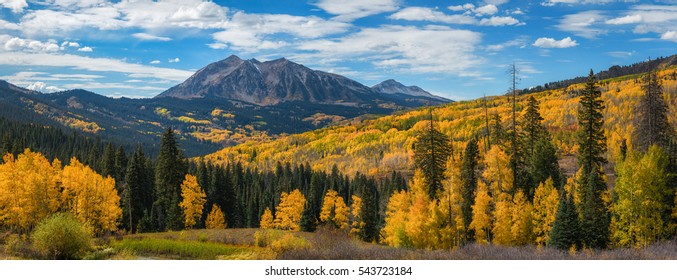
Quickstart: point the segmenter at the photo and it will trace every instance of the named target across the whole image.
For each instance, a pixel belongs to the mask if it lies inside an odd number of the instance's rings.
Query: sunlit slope
[[[316,169],[330,171],[334,164],[342,171],[348,174],[359,172],[374,175],[383,175],[394,171],[409,171],[413,170],[412,146],[416,132],[425,124],[430,109],[423,108],[375,119],[355,120],[343,125],[282,137],[273,141],[259,142],[248,142],[208,155],[205,159],[216,163],[239,162],[246,166],[273,171],[278,162],[302,163],[307,161]],[[605,130],[609,148],[608,157],[612,163],[619,153],[619,143],[625,138],[632,148],[633,112],[643,91],[640,74],[600,81],[599,85],[605,105]],[[581,83],[563,89],[549,90],[518,96],[518,122],[521,118],[527,98],[532,95],[539,101],[544,123],[550,131],[560,155],[576,154],[575,133],[577,126],[578,91],[584,87]],[[467,140],[474,135],[485,135],[485,111],[482,98],[477,100],[456,102],[433,108],[433,115],[439,129],[453,140],[455,158],[460,156]],[[677,70],[671,68],[658,72],[662,79],[665,97],[668,101],[670,113],[669,118],[673,125],[677,123]],[[500,115],[504,128],[508,129],[511,122],[511,102],[507,96],[487,97],[487,111],[491,123],[494,114]],[[480,139],[480,147],[484,147],[484,140]]]

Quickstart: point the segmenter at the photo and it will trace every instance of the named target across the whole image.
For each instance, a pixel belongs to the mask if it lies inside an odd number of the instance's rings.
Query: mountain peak
[[[422,97],[435,99],[446,102],[451,100],[438,96],[432,94],[424,90],[417,86],[406,86],[399,82],[393,79],[388,79],[372,87],[372,91],[373,90],[379,93],[386,94],[401,94],[418,97]]]

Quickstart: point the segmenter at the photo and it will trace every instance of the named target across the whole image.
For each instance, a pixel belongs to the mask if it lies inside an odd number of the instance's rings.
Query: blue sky
[[[589,69],[600,71],[616,64],[623,65],[677,53],[677,0],[651,1],[596,0],[551,0],[529,1],[504,0],[462,1],[389,0],[258,0],[226,1],[176,0],[162,1],[38,0],[0,0],[0,78],[25,87],[45,92],[81,88],[109,96],[151,97],[186,79],[196,70],[233,54],[245,59],[254,58],[262,61],[284,57],[312,68],[344,75],[370,86],[391,77],[407,85],[417,85],[435,94],[458,100],[505,93],[509,87],[508,66],[514,62],[520,72],[519,89],[534,86],[547,82],[585,75]]]

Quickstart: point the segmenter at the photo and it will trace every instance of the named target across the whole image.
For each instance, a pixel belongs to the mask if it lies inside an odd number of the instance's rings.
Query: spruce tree
[[[574,205],[573,194],[567,195],[566,194],[561,197],[552,230],[550,233],[550,239],[547,245],[562,250],[567,250],[574,246],[580,249],[580,228],[578,214]]]
[[[606,138],[603,131],[604,121],[602,113],[604,107],[600,91],[597,87],[595,76],[591,70],[580,100],[578,115],[579,129],[577,133],[577,137],[579,148],[578,163],[581,169],[581,175],[578,183],[582,198],[581,221],[582,239],[585,246],[593,248],[605,248],[609,239],[609,214],[601,197],[607,187],[602,175],[602,165],[607,162],[603,155],[607,151]]]
[[[115,150],[114,145],[110,143],[106,145],[101,161],[100,165],[99,165],[101,169],[101,175],[105,177],[108,176],[114,177],[116,175],[115,162]]]
[[[377,242],[379,237],[380,220],[379,213],[379,194],[376,186],[376,182],[372,179],[367,179],[364,175],[360,179],[362,198],[363,205],[360,214],[365,224],[360,233],[362,240],[368,242]]]
[[[663,96],[663,89],[658,74],[654,72],[645,76],[643,88],[644,92],[636,109],[636,140],[634,144],[635,149],[641,152],[646,152],[652,144],[660,147],[664,150],[667,150],[673,131],[668,121],[668,107]]]
[[[531,158],[535,151],[536,142],[545,135],[543,134],[547,132],[542,123],[543,119],[539,111],[539,107],[538,102],[533,96],[529,96],[528,102],[525,113],[523,116],[523,130],[525,134],[527,158]]]
[[[125,178],[125,173],[127,168],[128,162],[128,160],[127,155],[123,146],[119,146],[115,154],[115,173],[113,176],[116,180],[118,182],[123,181]]]
[[[461,171],[462,193],[463,202],[461,208],[464,227],[466,230],[466,239],[471,240],[474,235],[469,229],[473,214],[472,211],[472,205],[475,200],[475,193],[477,189],[478,181],[476,171],[478,167],[479,155],[479,148],[477,143],[477,139],[473,137],[470,139],[465,148],[461,165]]]
[[[144,185],[146,182],[144,171],[145,167],[144,164],[143,153],[137,152],[132,157],[127,168],[124,185],[124,194],[121,198],[121,203],[123,206],[123,220],[131,232],[136,232],[139,221],[143,216],[144,210],[143,196],[142,191],[148,187]]]
[[[179,205],[181,198],[181,185],[186,173],[186,168],[184,164],[182,155],[172,129],[168,128],[165,132],[162,137],[155,173],[155,187],[154,215],[160,231],[169,230],[177,230],[183,227],[183,216],[182,211]]]
[[[448,137],[435,128],[431,110],[430,115],[429,124],[417,137],[414,146],[414,158],[415,166],[422,171],[428,186],[429,197],[433,198],[438,190],[442,188],[442,182],[445,176],[444,174],[447,160],[451,154],[451,146]]]

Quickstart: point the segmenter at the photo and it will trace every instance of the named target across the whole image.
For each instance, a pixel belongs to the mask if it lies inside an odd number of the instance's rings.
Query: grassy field
[[[97,240],[94,249],[85,255],[84,259],[196,259],[200,260],[229,259],[285,259],[340,260],[347,259],[392,260],[420,259],[427,260],[565,260],[636,260],[647,259],[656,260],[677,260],[677,242],[671,241],[655,244],[639,249],[624,248],[607,250],[584,250],[576,252],[561,251],[548,248],[538,248],[534,246],[512,247],[473,244],[456,249],[432,251],[390,247],[362,242],[345,237],[345,233],[328,230],[320,230],[314,233],[275,231],[261,231],[257,229],[227,229],[225,230],[193,230],[176,232],[150,233],[111,237]],[[29,243],[19,238],[4,238],[0,243],[0,259],[33,259],[38,257],[31,249]]]

